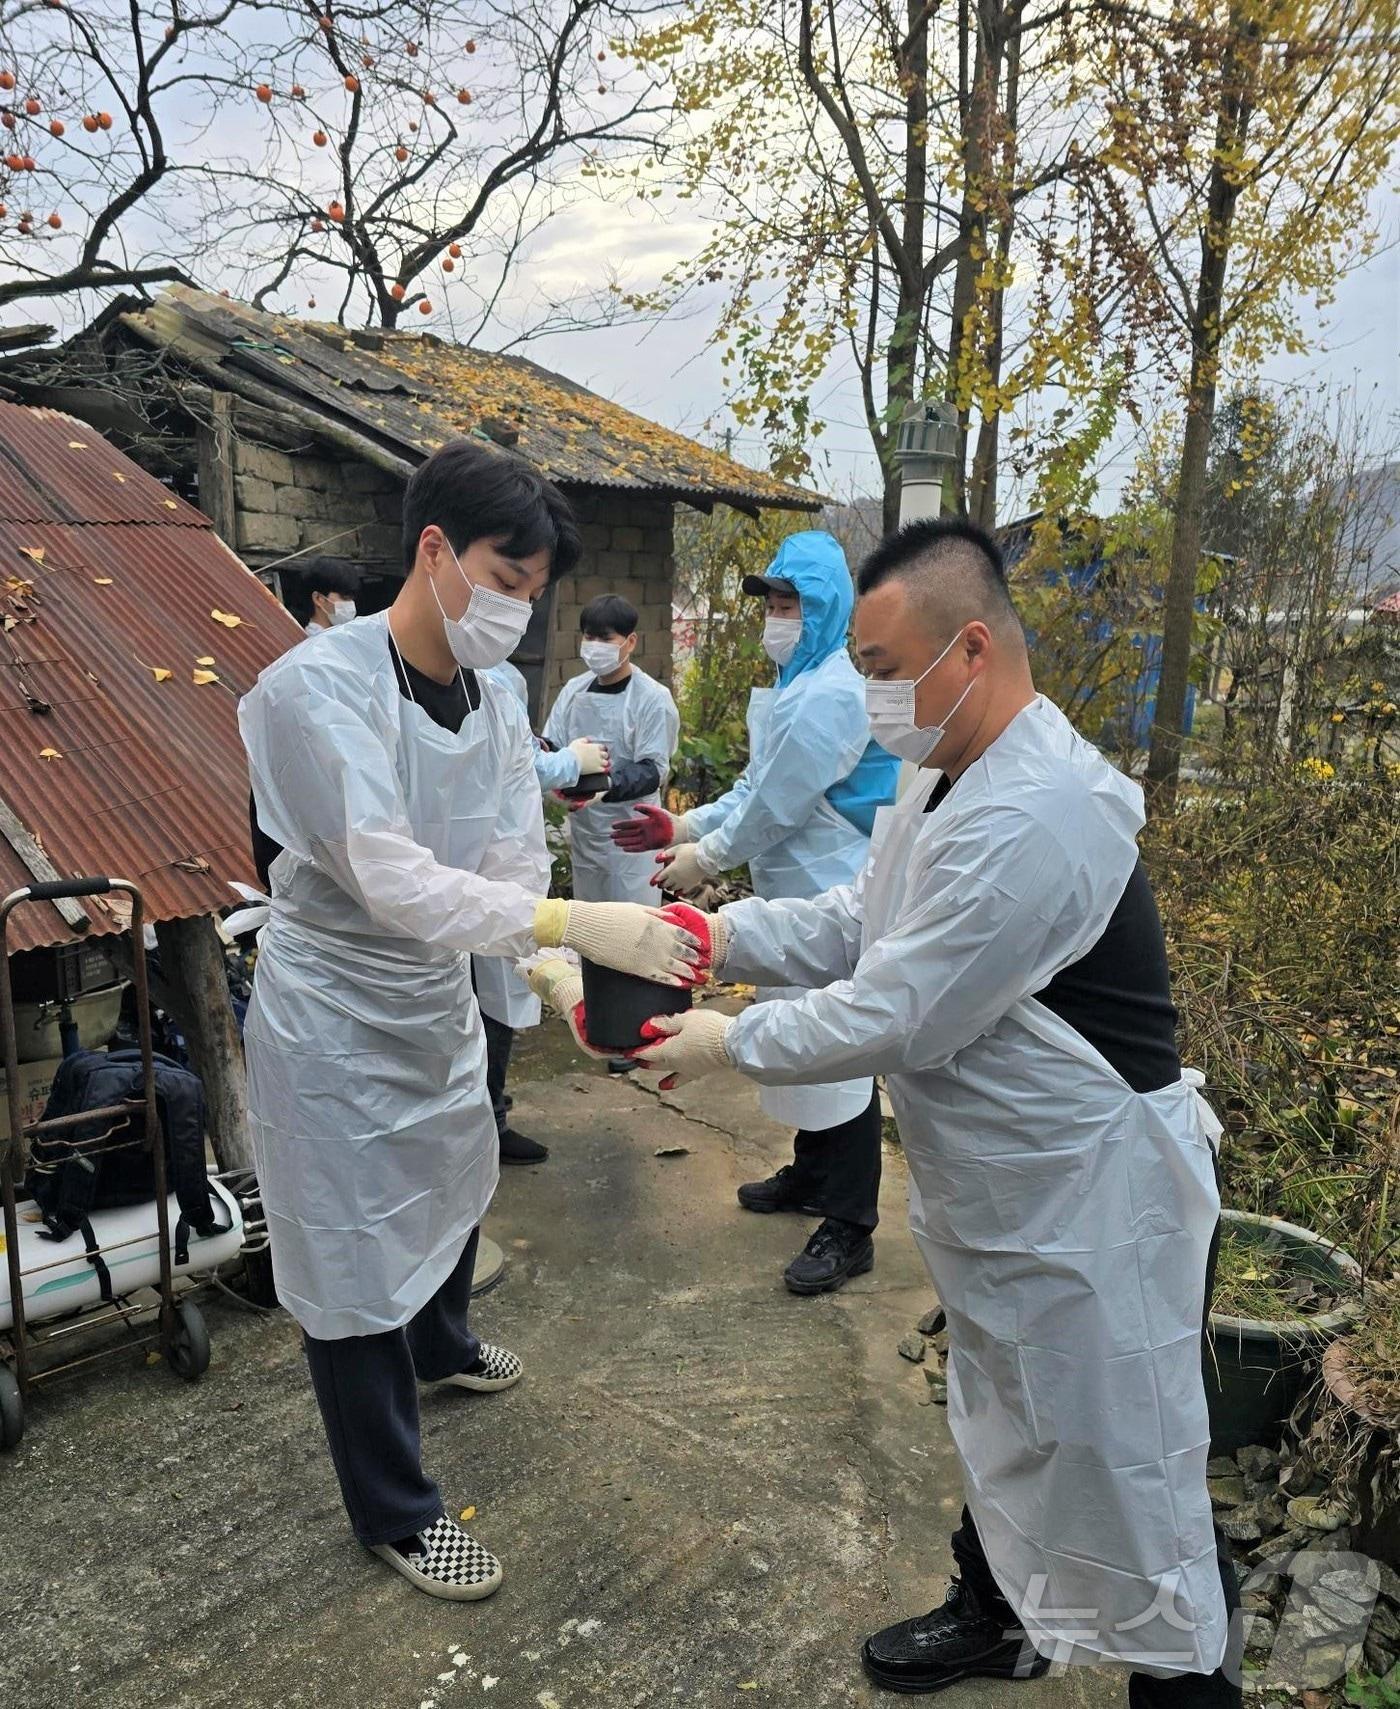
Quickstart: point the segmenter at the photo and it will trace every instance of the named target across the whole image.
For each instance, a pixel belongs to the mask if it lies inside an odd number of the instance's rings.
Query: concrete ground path
[[[20,1709],[445,1709],[580,1709],[584,1705],[823,1709],[897,1702],[864,1682],[857,1654],[864,1633],[941,1601],[961,1492],[943,1410],[919,1403],[927,1382],[895,1349],[933,1300],[905,1223],[903,1160],[888,1149],[876,1270],[832,1297],[796,1300],[781,1287],[781,1268],[806,1237],[806,1221],[741,1213],[733,1188],[783,1161],[786,1134],[760,1116],[751,1087],[714,1078],[666,1100],[643,1085],[610,1079],[559,1048],[557,1028],[530,1037],[513,1077],[518,1125],[554,1148],[546,1167],[506,1170],[487,1228],[509,1257],[504,1285],[478,1305],[476,1328],[524,1357],[525,1381],[501,1396],[424,1395],[425,1457],[453,1512],[474,1505],[473,1531],[505,1561],[504,1587],[486,1604],[449,1605],[425,1599],[356,1545],[345,1524],[292,1320],[207,1299],[214,1363],[202,1383],[189,1387],[135,1353],[52,1384],[32,1400],[25,1443],[0,1461],[0,1701]],[[950,1709],[1094,1709],[1126,1700],[1121,1681],[1079,1672],[1031,1684],[961,1686],[936,1700]]]

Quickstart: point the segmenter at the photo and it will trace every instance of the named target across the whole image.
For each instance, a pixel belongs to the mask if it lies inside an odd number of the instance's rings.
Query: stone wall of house
[[[290,451],[260,441],[250,430],[238,430],[232,438],[237,551],[254,571],[307,547],[348,559],[371,575],[398,576],[402,568],[400,533],[403,483],[394,476],[346,455]],[[583,538],[584,556],[578,570],[557,584],[553,626],[543,672],[541,722],[563,684],[583,669],[578,653],[580,611],[589,601],[605,593],[619,593],[638,608],[640,623],[636,661],[650,674],[669,685],[672,679],[673,506],[670,500],[612,491],[571,493]]]
[[[402,565],[400,534],[403,482],[391,474],[346,455],[291,452],[260,442],[243,431],[233,437],[234,490],[236,507],[236,550],[254,570],[299,549],[322,547],[329,555],[346,558],[374,574],[401,574]]]
[[[622,492],[571,494],[582,533],[585,556],[577,572],[562,579],[556,589],[552,653],[546,670],[544,701],[547,709],[565,682],[584,669],[579,656],[579,620],[581,609],[598,595],[620,593],[638,609],[640,621],[636,660],[649,674],[670,685],[672,680],[673,504],[668,500]]]

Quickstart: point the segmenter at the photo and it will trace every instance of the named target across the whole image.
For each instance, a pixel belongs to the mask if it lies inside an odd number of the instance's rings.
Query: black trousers
[[[515,1033],[511,1027],[481,1012],[486,1038],[487,1066],[487,1086],[495,1120],[498,1137],[504,1135],[509,1123],[509,1112],[513,1102],[505,1090],[505,1086]]]
[[[878,1223],[878,1197],[882,1167],[880,1102],[877,1089],[866,1109],[858,1116],[829,1129],[797,1132],[794,1141],[794,1163],[797,1176],[810,1184],[811,1201],[824,1216],[835,1217],[873,1231]]]
[[[422,1470],[417,1383],[442,1379],[473,1366],[479,1357],[480,1343],[466,1326],[479,1231],[473,1231],[447,1280],[406,1326],[378,1334],[323,1341],[304,1334],[305,1350],[342,1495],[356,1537],[365,1544],[397,1542],[432,1525],[445,1511],[439,1488]]]
[[[1230,1629],[1223,1666],[1210,1674],[1179,1675],[1163,1678],[1135,1672],[1129,1676],[1128,1709],[1238,1709],[1242,1702],[1241,1679],[1244,1637],[1238,1614],[1241,1605],[1238,1579],[1228,1543],[1217,1527],[1215,1537],[1218,1563]],[[996,1584],[970,1512],[964,1506],[960,1528],[952,1537],[952,1549],[960,1578],[973,1589],[983,1607],[1011,1628],[1019,1629],[1021,1623]],[[1217,1223],[1207,1257],[1204,1319],[1209,1320],[1221,1229]],[[1203,1321],[1202,1337],[1204,1346],[1206,1325]]]

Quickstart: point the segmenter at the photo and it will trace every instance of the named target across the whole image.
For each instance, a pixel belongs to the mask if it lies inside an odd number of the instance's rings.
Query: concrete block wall
[[[547,663],[543,697],[546,711],[565,682],[585,669],[579,657],[579,620],[581,609],[593,599],[608,592],[622,595],[638,609],[640,620],[636,662],[652,676],[670,685],[673,669],[671,615],[674,575],[673,506],[672,501],[624,492],[569,493],[580,524],[585,554],[578,570],[557,584],[551,653]]]
[[[396,577],[402,573],[400,523],[403,483],[390,474],[337,452],[291,452],[258,441],[251,433],[235,431],[232,444],[236,509],[236,549],[254,570],[301,549],[322,547],[329,555],[346,558],[370,575]],[[622,492],[574,492],[569,494],[580,524],[585,554],[578,570],[558,583],[554,597],[554,617],[544,669],[541,722],[565,681],[584,670],[578,655],[580,609],[601,594],[620,593],[638,609],[640,622],[636,660],[649,674],[670,685],[673,667],[671,616],[674,578],[673,503],[668,500]]]
[[[236,508],[236,551],[255,569],[298,549],[322,547],[330,555],[349,559],[373,574],[397,575],[402,569],[400,529],[403,483],[391,474],[345,455],[294,453],[258,442],[253,437],[237,431],[233,439],[234,488]]]

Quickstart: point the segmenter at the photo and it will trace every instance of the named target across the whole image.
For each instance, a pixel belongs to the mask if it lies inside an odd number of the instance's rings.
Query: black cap
[[[786,597],[799,597],[797,586],[785,578],[754,575],[743,577],[742,590],[745,594],[763,598],[770,594]]]

